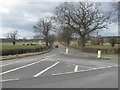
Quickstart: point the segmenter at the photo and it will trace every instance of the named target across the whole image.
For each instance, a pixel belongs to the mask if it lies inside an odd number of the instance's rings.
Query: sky
[[[29,39],[34,37],[35,33],[34,32],[33,25],[35,25],[38,21],[40,18],[49,17],[53,15],[54,15],[55,6],[56,8],[60,3],[62,1],[56,0],[57,1],[53,0],[52,1],[50,0],[39,0],[41,1],[37,0],[0,0],[0,38],[4,38],[6,33],[17,30],[18,32],[18,38],[22,38],[24,37],[29,38]],[[101,34],[103,36],[114,36],[118,35],[118,27],[117,22],[115,22],[111,24],[107,30],[103,30],[100,32],[98,33]],[[104,4],[102,8],[107,10],[109,6],[108,4]],[[101,0],[95,0],[98,1],[103,1]],[[62,0],[63,2],[67,0]],[[68,0],[66,1],[70,1],[72,0]],[[113,0],[110,0],[112,2]],[[116,0],[114,0],[114,1],[118,1]],[[108,1],[110,1],[108,0],[106,0]]]

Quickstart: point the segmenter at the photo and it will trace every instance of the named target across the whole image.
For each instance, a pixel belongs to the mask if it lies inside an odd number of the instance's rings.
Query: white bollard
[[[100,59],[101,57],[101,50],[98,50],[98,54],[97,58]]]
[[[66,53],[68,53],[68,47],[66,50]]]

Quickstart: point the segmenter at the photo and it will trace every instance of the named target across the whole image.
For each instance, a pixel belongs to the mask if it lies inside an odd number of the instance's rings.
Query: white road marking
[[[54,56],[56,55],[51,55]]]
[[[99,68],[93,68],[93,70],[97,70]]]
[[[96,69],[104,69],[108,67],[106,67],[99,67]]]
[[[12,63],[3,64],[2,66],[2,62],[0,67],[8,66],[9,65],[19,63],[22,61],[16,61]]]
[[[13,64],[14,63],[9,63],[7,64],[1,65],[0,67],[8,66],[9,65]]]
[[[42,60],[31,63],[26,65],[15,68],[1,73],[0,74],[1,75],[9,73],[20,69],[31,66],[35,64],[45,60],[46,59],[42,59]]]
[[[84,72],[97,70],[104,69],[108,68],[117,67],[117,65],[113,66],[103,67],[94,68],[90,68],[86,70],[82,70],[75,72],[70,72],[60,73],[52,74],[53,76],[60,75],[70,74],[75,73]]]
[[[87,68],[94,68],[92,67],[88,66],[90,67],[87,66],[79,65],[80,67]]]
[[[50,69],[60,63],[58,62],[56,62],[56,63],[47,68],[35,75],[32,77],[37,77]]]
[[[114,67],[112,66],[107,66],[107,68]]]
[[[4,82],[9,81],[19,80],[19,78],[14,78],[16,79],[12,79],[2,80],[0,82]]]
[[[50,55],[46,56],[46,58],[50,58],[56,56],[54,55]]]
[[[78,65],[76,65],[74,71],[75,72],[79,71],[78,70]]]
[[[51,56],[47,56],[45,57],[49,57]]]
[[[114,65],[114,67],[117,67],[119,65]]]
[[[59,75],[68,74],[77,73],[75,72],[64,72],[66,73],[61,73],[51,74],[54,76]]]

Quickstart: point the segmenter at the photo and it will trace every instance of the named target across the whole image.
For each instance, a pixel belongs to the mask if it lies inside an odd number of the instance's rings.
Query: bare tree
[[[81,48],[82,50],[85,45],[86,37],[89,33],[90,33],[96,30],[99,30],[107,27],[107,23],[106,23],[107,21],[110,17],[111,13],[107,13],[107,14],[101,12],[100,7],[101,4],[100,3],[80,2],[79,3],[73,2],[75,3],[69,2],[64,2],[66,3],[61,3],[57,8],[56,6],[56,10],[55,13],[58,20],[60,24],[64,26],[68,26],[74,31],[72,32],[79,34],[80,36]]]
[[[117,38],[113,37],[110,37],[109,39],[109,43],[110,43],[113,48],[117,42]]]
[[[14,46],[16,44],[16,40],[18,31],[16,30],[17,31],[13,31],[6,34],[6,38],[11,40]]]
[[[72,31],[68,28],[70,27],[61,27],[61,32],[59,32],[58,36],[59,40],[63,41],[63,42],[69,46],[70,42],[72,39]]]
[[[46,45],[47,47],[49,42],[49,37],[48,39],[49,35],[49,33],[52,28],[52,22],[51,18],[43,18],[45,19],[40,19],[40,21],[35,25],[32,27],[34,28],[36,33],[41,37],[45,39]]]
[[[119,2],[111,2],[111,4],[113,8],[114,12],[118,13],[119,8],[120,9],[118,5],[119,5]]]
[[[120,10],[119,6],[120,8],[120,2],[111,2],[110,4],[112,8],[111,7],[112,14],[112,18],[111,18],[113,22],[118,22],[118,21],[120,14],[119,12]]]

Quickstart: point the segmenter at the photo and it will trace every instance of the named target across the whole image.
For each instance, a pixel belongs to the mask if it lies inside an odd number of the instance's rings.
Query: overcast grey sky
[[[43,1],[45,2],[41,2],[37,0],[38,1],[34,0],[3,0],[1,1],[0,2],[0,15],[2,15],[2,17],[0,17],[1,20],[0,25],[3,25],[0,28],[0,38],[3,38],[7,32],[10,32],[16,30],[18,31],[18,38],[22,38],[25,37],[30,38],[34,38],[32,37],[36,34],[34,34],[33,25],[36,24],[40,17],[41,18],[48,17],[54,15],[54,11],[55,7],[59,5],[60,2],[54,2],[56,1],[48,2],[45,0]],[[118,28],[117,23],[112,23],[110,26],[110,28],[108,30],[102,31],[99,33],[103,36],[111,36],[116,35],[114,36],[118,35]],[[110,8],[107,2],[104,6],[103,4],[103,9],[107,9],[106,10]]]

